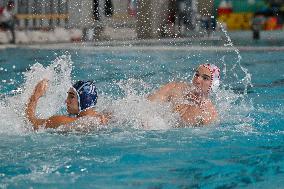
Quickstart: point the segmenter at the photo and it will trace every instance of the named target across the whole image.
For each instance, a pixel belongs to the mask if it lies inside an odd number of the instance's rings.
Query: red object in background
[[[229,14],[233,12],[232,8],[227,8],[223,7],[225,8],[222,7],[220,8],[218,8],[217,11],[218,15]]]
[[[278,30],[282,30],[283,29],[283,25],[279,24],[278,24],[275,29]]]
[[[226,14],[229,14],[233,12],[232,3],[231,1],[226,0],[222,0],[219,5],[219,6],[217,10],[218,16]]]
[[[266,20],[265,29],[266,30],[276,30],[278,25],[278,22],[277,17],[270,17]]]
[[[0,7],[0,15],[3,14],[4,8],[5,7]]]

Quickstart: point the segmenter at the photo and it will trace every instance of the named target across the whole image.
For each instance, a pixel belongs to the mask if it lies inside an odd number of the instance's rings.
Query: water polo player
[[[194,125],[204,125],[212,123],[218,119],[218,114],[215,107],[211,101],[209,95],[212,92],[214,92],[218,89],[220,81],[220,71],[218,67],[212,64],[203,64],[198,66],[192,79],[192,83],[182,82],[172,82],[167,84],[163,86],[154,93],[148,96],[149,101],[168,102],[172,103],[173,111],[177,112],[180,116],[183,122],[188,123]]]
[[[94,109],[95,104],[96,106],[98,95],[97,97],[97,92],[96,87],[93,81],[78,81],[69,89],[67,98],[65,102],[66,102],[67,111],[69,114],[68,116],[64,115],[55,115],[50,117],[46,119],[41,119],[37,117],[35,113],[37,104],[39,99],[46,93],[48,85],[48,80],[44,79],[37,84],[28,102],[26,109],[26,116],[28,120],[32,123],[35,130],[39,129],[40,127],[49,128],[56,128],[62,125],[66,125],[75,121],[80,117],[89,116],[98,118],[101,124],[107,124],[108,120],[107,116],[97,112]]]

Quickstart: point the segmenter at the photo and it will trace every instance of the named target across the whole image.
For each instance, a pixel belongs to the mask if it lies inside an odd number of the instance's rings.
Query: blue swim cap
[[[80,108],[80,112],[88,108],[95,106],[95,105],[97,102],[97,98],[98,98],[97,94],[96,87],[93,81],[77,81],[73,86],[73,87],[77,93],[79,108]]]

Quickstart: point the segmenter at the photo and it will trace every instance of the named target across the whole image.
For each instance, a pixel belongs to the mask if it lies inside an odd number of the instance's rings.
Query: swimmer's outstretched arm
[[[169,83],[163,86],[152,94],[151,94],[146,98],[150,101],[166,102],[169,101],[169,97],[170,99],[172,89],[175,88],[175,84],[176,83],[172,82],[170,83]]]

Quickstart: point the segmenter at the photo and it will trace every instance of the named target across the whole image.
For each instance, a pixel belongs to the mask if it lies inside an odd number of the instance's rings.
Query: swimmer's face
[[[70,88],[68,92],[67,98],[65,102],[66,102],[67,112],[70,114],[77,114],[79,113],[79,109],[78,98],[76,92],[73,88]]]
[[[196,71],[194,76],[192,80],[193,85],[199,89],[204,93],[208,93],[209,90],[211,85],[211,73],[209,69],[203,66],[200,66]]]

